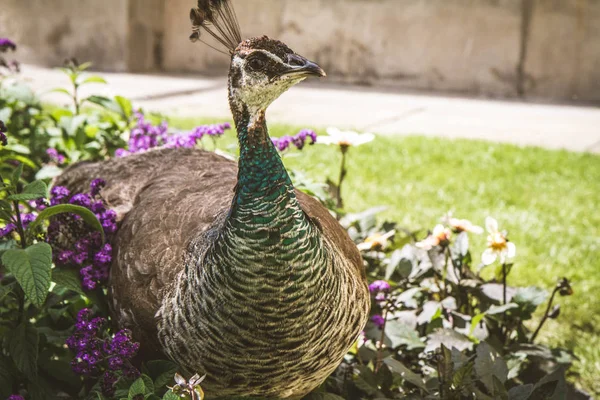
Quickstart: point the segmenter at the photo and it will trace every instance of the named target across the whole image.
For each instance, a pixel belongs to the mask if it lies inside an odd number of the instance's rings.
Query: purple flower
[[[124,149],[120,148],[115,151],[115,157],[119,158],[124,157],[131,154],[130,152]]]
[[[382,292],[386,292],[390,290],[390,284],[383,280],[378,280],[376,281],[375,281],[369,285],[369,291],[372,293]]]
[[[50,161],[54,162],[60,165],[64,163],[66,159],[64,155],[60,154],[55,148],[50,148],[46,150],[46,152],[50,159]]]
[[[78,314],[74,332],[66,341],[67,346],[76,355],[71,362],[72,370],[77,374],[85,376],[96,377],[102,376],[101,389],[105,395],[114,395],[114,386],[118,379],[117,371],[127,377],[136,377],[141,374],[131,363],[131,359],[136,355],[140,345],[132,340],[130,332],[126,330],[119,331],[111,338],[106,334],[107,322],[104,318],[92,318],[92,311],[86,308],[81,310]]]
[[[7,399],[8,400],[25,400],[21,395],[13,394],[14,395],[10,395]]]
[[[3,238],[7,236],[13,232],[16,228],[16,225],[12,223],[9,223],[2,228],[0,228],[0,238]]]
[[[72,204],[77,205],[88,208],[90,208],[91,204],[91,199],[90,195],[81,193],[79,193],[73,196],[72,196],[69,202]]]
[[[385,322],[384,318],[380,315],[373,315],[370,320],[371,320],[372,323],[380,329],[382,329],[385,323]]]
[[[60,251],[56,257],[56,262],[60,264],[66,264],[71,260],[74,255],[74,252],[70,250],[62,250],[64,251]]]
[[[293,136],[285,136],[278,138],[273,138],[271,139],[276,148],[281,152],[287,150],[292,143],[298,150],[302,150],[304,147],[308,138],[310,138],[309,144],[311,145],[315,143],[317,139],[316,133],[312,130],[304,129],[297,134]]]
[[[106,186],[106,181],[100,178],[98,178],[91,181],[90,186],[90,194],[93,198],[94,197],[98,196],[101,189]]]
[[[70,193],[68,189],[64,187],[60,186],[55,186],[51,189],[50,193],[51,197],[51,205],[55,205],[64,203],[64,202],[69,195]]]
[[[16,45],[14,42],[7,38],[0,38],[0,52],[5,52],[9,50],[13,50],[12,51],[16,50]]]

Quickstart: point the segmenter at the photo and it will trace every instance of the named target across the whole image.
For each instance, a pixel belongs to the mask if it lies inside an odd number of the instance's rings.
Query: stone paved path
[[[268,121],[311,126],[334,126],[378,133],[399,135],[414,134],[452,138],[469,138],[576,151],[600,152],[600,107],[538,104],[399,92],[385,89],[334,85],[325,79],[305,82],[287,92],[269,108]],[[109,82],[108,86],[98,85],[88,86],[88,93],[111,95],[118,94],[131,98],[137,106],[170,115],[184,116],[229,117],[226,93],[226,79],[222,77],[206,77],[185,75],[106,73],[99,73]],[[25,65],[23,75],[39,93],[55,87],[68,86],[67,78],[57,70]],[[43,101],[62,103],[66,101],[62,94],[49,93],[42,96]]]

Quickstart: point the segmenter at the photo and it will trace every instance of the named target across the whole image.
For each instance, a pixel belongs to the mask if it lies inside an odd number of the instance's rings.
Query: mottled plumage
[[[281,42],[264,37],[245,40],[233,50],[229,81],[229,99],[238,133],[240,156],[238,165],[211,152],[187,149],[161,149],[99,163],[82,163],[69,168],[55,183],[82,191],[93,178],[100,177],[108,182],[102,194],[119,215],[120,227],[113,244],[115,252],[110,281],[113,317],[120,327],[131,328],[146,357],[163,353],[177,362],[190,374],[208,374],[203,384],[208,398],[228,397],[297,398],[314,389],[334,370],[365,324],[369,307],[369,295],[360,254],[342,227],[318,201],[294,189],[280,158],[268,135],[264,112],[268,105],[287,89],[310,75],[325,75],[319,67],[295,53]]]

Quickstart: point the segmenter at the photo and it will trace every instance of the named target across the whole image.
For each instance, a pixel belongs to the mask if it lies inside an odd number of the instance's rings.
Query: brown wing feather
[[[110,283],[113,301],[113,315],[121,327],[127,326],[132,329],[137,339],[145,343],[145,351],[157,350],[155,314],[161,303],[161,289],[174,279],[184,265],[183,259],[189,241],[216,223],[217,219],[229,210],[237,178],[237,164],[211,152],[188,149],[163,149],[98,163],[81,163],[69,168],[57,180],[55,184],[65,186],[74,191],[85,191],[92,179],[103,178],[108,182],[102,193],[109,205],[118,210],[120,226],[113,244],[114,252]],[[364,275],[361,257],[355,245],[341,226],[318,201],[300,191],[296,191],[302,209],[323,233],[356,267],[357,274]]]

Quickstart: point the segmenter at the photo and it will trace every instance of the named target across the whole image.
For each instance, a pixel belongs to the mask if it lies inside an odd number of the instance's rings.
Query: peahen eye
[[[265,64],[264,60],[258,58],[254,58],[248,63],[249,67],[253,70],[258,70],[262,69],[265,65]]]

